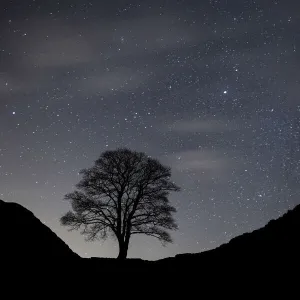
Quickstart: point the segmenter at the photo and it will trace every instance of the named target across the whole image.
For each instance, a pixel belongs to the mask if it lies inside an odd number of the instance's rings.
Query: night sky
[[[300,2],[293,0],[189,0],[102,1],[50,0],[1,0],[0,17],[0,199],[18,202],[32,211],[76,252],[84,257],[97,256],[117,257],[118,245],[113,241],[86,243],[79,232],[70,232],[59,224],[59,218],[71,207],[63,198],[81,178],[78,174],[81,168],[90,167],[103,151],[124,147],[145,152],[172,167],[172,178],[182,189],[181,193],[171,194],[170,201],[179,210],[175,217],[178,221],[179,230],[173,233],[174,243],[165,247],[152,237],[133,237],[128,256],[153,260],[186,252],[199,252],[216,247],[235,236],[258,228],[300,203]]]

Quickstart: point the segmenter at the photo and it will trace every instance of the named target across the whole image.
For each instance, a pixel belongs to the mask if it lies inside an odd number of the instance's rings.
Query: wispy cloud
[[[172,167],[180,171],[207,171],[219,173],[227,169],[228,165],[228,160],[219,153],[206,150],[187,150],[189,151],[178,152],[168,157],[168,160]]]
[[[127,91],[134,90],[140,86],[147,79],[137,72],[129,68],[119,68],[112,71],[104,71],[94,76],[91,76],[87,78],[83,78],[75,83],[77,89],[79,89],[83,92],[91,94],[101,92],[101,94],[113,91],[117,91],[120,89],[123,91]]]
[[[5,73],[0,73],[0,95],[3,96],[8,96],[12,91],[14,94],[21,93],[25,93],[29,91],[33,88],[34,84],[34,82],[30,83],[28,79],[15,76],[9,76],[9,74]]]
[[[220,132],[230,131],[238,129],[238,127],[236,123],[232,121],[231,122],[212,119],[206,120],[198,119],[194,119],[192,120],[181,120],[167,125],[166,128],[167,130],[172,131],[179,133],[190,133],[205,132],[209,133],[216,132]]]
[[[67,66],[78,63],[89,62],[92,57],[92,50],[88,44],[83,40],[79,42],[75,38],[71,38],[65,39],[61,37],[57,37],[55,40],[49,41],[45,41],[41,47],[41,51],[33,56],[31,56],[32,60],[30,62],[36,67],[54,67]]]

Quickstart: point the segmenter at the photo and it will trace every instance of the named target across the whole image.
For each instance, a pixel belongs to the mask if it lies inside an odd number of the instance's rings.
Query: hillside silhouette
[[[108,272],[122,271],[126,272],[133,271],[145,271],[149,273],[173,272],[173,275],[180,274],[185,271],[192,272],[197,270],[206,271],[216,267],[220,269],[224,267],[239,268],[254,268],[271,265],[281,266],[297,264],[300,251],[299,235],[300,227],[300,204],[276,220],[272,220],[264,227],[250,233],[246,233],[234,238],[228,243],[214,249],[200,253],[190,254],[192,253],[179,254],[174,257],[167,258],[156,261],[147,261],[140,259],[128,259],[123,262],[107,258],[81,258],[76,254],[55,234],[28,210],[19,204],[0,201],[0,222],[2,230],[2,242],[0,250],[0,263],[10,261],[30,261],[32,265],[36,262],[44,262],[51,261],[59,263],[69,261],[75,268],[98,272],[97,270]]]
[[[37,218],[35,217],[33,213],[21,205],[16,203],[6,202],[0,200],[0,220],[1,236],[0,259],[5,263],[21,261],[33,262],[48,261],[54,261],[79,258],[61,239]]]
[[[185,269],[191,267],[211,268],[212,266],[225,267],[240,269],[251,268],[249,269],[271,266],[284,267],[282,266],[294,265],[299,262],[300,246],[300,204],[293,209],[290,210],[282,216],[275,220],[272,220],[265,226],[252,232],[243,234],[234,238],[227,243],[220,246],[214,249],[200,253],[193,253],[179,254],[172,258],[166,258],[160,262],[164,267],[168,266],[171,268],[174,266]]]

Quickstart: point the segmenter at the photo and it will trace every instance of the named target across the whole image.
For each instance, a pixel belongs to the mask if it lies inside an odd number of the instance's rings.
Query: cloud
[[[43,20],[37,19],[34,23],[29,25],[28,32],[29,32],[24,39],[24,46],[27,48],[28,56],[26,60],[24,60],[24,64],[29,67],[35,67],[39,68],[50,67],[62,67],[82,63],[90,62],[93,58],[93,49],[89,39],[88,39],[74,28],[62,22],[57,21],[56,23],[49,24]]]
[[[12,26],[15,28],[20,28],[16,34],[12,38],[4,32],[4,36],[8,39],[7,44],[9,48],[13,49],[13,55],[7,57],[9,62],[17,68],[24,69],[28,69],[50,67],[62,67],[90,61],[94,57],[93,52],[94,51],[90,39],[75,27],[70,25],[64,21],[49,22],[48,18],[42,19],[39,17],[28,21],[25,25],[23,21],[18,20],[14,21]],[[10,72],[10,67],[6,69]],[[7,65],[6,61],[3,65]]]
[[[206,171],[213,172],[217,174],[227,169],[229,165],[228,164],[228,160],[224,157],[219,154],[219,153],[207,150],[187,150],[189,151],[178,152],[168,157],[168,160],[172,167],[180,171]]]
[[[45,41],[40,47],[40,51],[36,55],[32,56],[31,62],[34,66],[39,67],[54,67],[67,66],[79,63],[89,62],[92,56],[92,50],[87,43],[83,40],[79,42],[78,39],[72,38],[65,39],[61,37],[57,37],[55,40],[49,41]]]
[[[206,120],[198,119],[195,119],[191,120],[183,120],[177,121],[171,124],[168,124],[166,128],[171,131],[179,133],[194,133],[201,132],[206,133],[214,133],[212,132],[219,133],[217,132],[222,133],[222,132],[235,130],[238,128],[235,122],[231,121],[231,122],[212,119]]]
[[[105,71],[99,74],[85,78],[83,78],[78,81],[74,82],[74,86],[79,90],[85,93],[91,94],[96,93],[107,94],[108,92],[119,91],[129,91],[134,90],[140,86],[141,84],[145,83],[146,78],[138,72],[131,70],[133,69],[123,67],[123,68],[114,69],[113,71]]]
[[[25,93],[31,90],[31,87],[28,80],[28,77],[23,79],[19,77],[15,76],[10,76],[6,73],[0,73],[0,95],[3,96],[7,96],[7,98],[10,94]]]

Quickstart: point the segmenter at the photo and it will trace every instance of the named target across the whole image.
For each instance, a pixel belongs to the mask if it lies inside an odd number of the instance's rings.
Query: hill
[[[6,263],[27,261],[28,262],[66,260],[75,258],[79,258],[61,239],[37,218],[35,217],[33,213],[22,206],[16,203],[5,202],[0,199],[0,220],[1,236],[0,259],[1,261]]]
[[[289,211],[276,220],[272,220],[265,226],[250,233],[245,233],[214,249],[200,253],[179,254],[172,258],[168,258],[158,262],[165,267],[169,266],[171,268],[174,266],[182,268],[186,268],[191,267],[196,268],[200,266],[208,268],[212,266],[224,266],[233,268],[257,268],[261,266],[273,266],[282,267],[289,264],[294,265],[299,262],[300,244],[300,205]]]
[[[5,262],[31,262],[32,266],[35,262],[55,262],[55,266],[66,266],[66,262],[71,262],[67,267],[91,273],[100,272],[107,274],[113,272],[146,272],[150,274],[172,274],[177,277],[181,274],[191,274],[200,270],[202,275],[215,270],[221,271],[228,270],[246,270],[273,267],[291,266],[299,263],[300,243],[300,204],[276,220],[272,220],[264,227],[234,238],[230,242],[212,250],[200,253],[193,253],[179,254],[174,257],[167,258],[156,261],[147,261],[140,259],[129,259],[121,263],[115,259],[101,258],[93,258],[87,259],[81,258],[76,254],[46,226],[42,223],[27,209],[16,203],[7,203],[0,200],[0,223],[2,230],[2,241],[0,251],[0,261]]]
[[[217,270],[224,275],[229,274],[229,272],[241,272],[257,270],[270,270],[276,268],[284,268],[294,266],[299,263],[300,243],[300,204],[293,209],[289,211],[281,217],[276,220],[272,220],[264,227],[236,237],[226,244],[212,250],[199,253],[188,253],[182,254],[152,262],[135,259],[129,260],[121,264],[112,259],[96,258],[86,259],[89,266],[95,270],[100,267],[108,271],[113,271],[117,270],[126,271],[144,271],[157,274],[171,274],[176,277],[182,277],[182,274],[190,275],[195,273],[199,276],[213,272]]]

